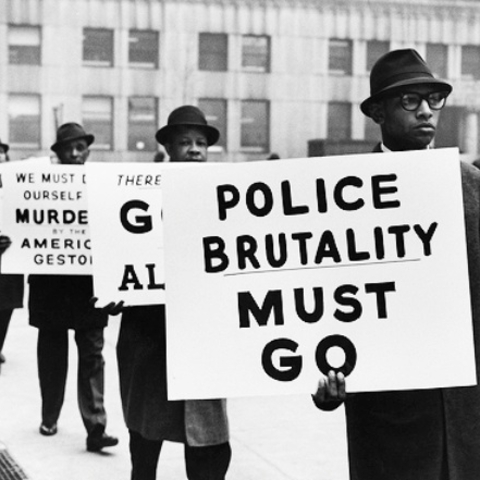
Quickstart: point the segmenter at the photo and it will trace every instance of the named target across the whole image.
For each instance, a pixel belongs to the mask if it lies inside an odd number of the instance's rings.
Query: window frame
[[[246,99],[241,101],[240,126],[240,149],[245,152],[260,153],[265,153],[270,151],[270,142],[271,116],[270,112],[271,108],[270,101],[263,99]],[[247,123],[244,114],[244,106],[249,104],[260,104],[265,106],[265,113],[266,121],[264,134],[265,138],[265,141],[262,145],[258,144],[248,144],[244,143],[244,135],[249,132],[244,132],[244,125]],[[258,127],[255,127],[255,131],[258,131]]]
[[[330,140],[337,141],[352,140],[352,121],[353,107],[352,103],[345,101],[328,101],[327,126],[327,139]],[[332,121],[332,106],[337,106],[348,107],[348,122],[344,123],[346,128],[339,129],[340,122]],[[340,131],[345,131],[347,135],[345,136],[331,135],[331,132],[337,132]]]
[[[328,68],[330,74],[338,75],[351,76],[353,71],[353,41],[350,39],[334,38],[330,38],[329,41]],[[334,56],[332,54],[336,48],[338,52],[342,44],[345,46],[344,50],[348,52],[348,56],[346,57],[338,55]],[[346,65],[345,68],[332,68],[332,63],[339,63],[339,62]],[[334,67],[337,65],[333,65]]]
[[[380,57],[387,53],[390,49],[391,44],[389,40],[382,40],[373,39],[367,40],[366,47],[366,59],[365,68],[367,72],[370,72],[373,66]]]
[[[128,32],[128,63],[130,67],[137,68],[154,69],[158,69],[160,64],[159,57],[159,42],[160,36],[158,31],[154,30],[130,29]],[[147,34],[145,35],[152,34],[155,38],[155,42],[154,55],[154,61],[150,62],[144,62],[132,61],[132,51],[131,47],[132,41],[131,33]]]
[[[91,150],[106,151],[112,151],[115,149],[114,140],[114,97],[105,95],[82,95],[82,106],[81,111],[82,119],[82,123],[86,131],[93,133],[95,136],[95,142],[90,147]],[[110,117],[109,122],[110,129],[109,134],[109,143],[100,143],[101,139],[101,135],[97,127],[89,125],[100,120],[96,119],[92,120],[85,115],[91,111],[85,111],[86,100],[96,99],[108,100],[110,106],[109,113]]]
[[[480,45],[467,44],[461,46],[461,78],[469,80],[480,80]],[[465,55],[467,48],[472,56],[475,50],[475,57],[471,63],[477,65],[477,71],[471,71],[465,72],[464,67]]]
[[[203,32],[199,32],[198,37],[198,68],[200,71],[219,72],[224,72],[228,71],[228,59],[229,55],[228,34],[226,33]],[[206,49],[207,37],[211,39],[215,38],[222,39],[224,44],[224,52],[219,48],[213,49]],[[218,65],[218,68],[212,68],[213,64]],[[219,62],[213,59],[219,59]]]
[[[8,94],[8,103],[7,110],[9,134],[9,142],[11,148],[24,149],[33,149],[37,150],[41,148],[41,138],[42,116],[42,112],[41,95],[32,93],[16,93],[18,92]],[[36,103],[38,107],[35,124],[36,132],[35,131],[36,141],[32,142],[20,142],[16,141],[15,136],[14,128],[12,128],[12,120],[11,109],[12,101],[15,97],[36,99]],[[21,133],[18,138],[25,138],[26,126],[22,124],[19,129]]]
[[[43,31],[41,25],[17,24],[8,24],[7,38],[8,54],[8,61],[9,65],[19,65],[40,66],[42,63],[42,37]],[[12,61],[12,47],[23,48],[29,48],[27,45],[15,44],[11,44],[10,36],[14,29],[26,29],[35,30],[38,34],[38,45],[30,46],[30,47],[30,51],[36,51],[36,56],[37,58],[35,62]]]
[[[241,37],[242,41],[241,60],[241,66],[242,70],[246,72],[263,73],[270,73],[271,69],[271,37],[268,35],[258,35],[246,34]],[[259,58],[263,58],[262,66],[250,65],[246,65],[245,61],[248,56],[245,51],[246,45],[243,41],[250,38],[259,39],[265,39],[266,43],[265,47],[266,47],[265,53],[261,55],[252,53],[249,54],[250,57]]]
[[[158,151],[158,145],[155,139],[155,134],[158,124],[158,98],[154,96],[140,95],[132,95],[127,98],[128,103],[127,114],[127,151],[132,152],[145,152],[152,153]],[[151,132],[145,135],[146,140],[145,144],[150,148],[145,148],[141,149],[137,148],[131,148],[132,124],[142,125],[144,129],[148,122],[132,122],[131,111],[132,113],[131,104],[132,99],[148,99],[153,100],[153,108],[152,110],[154,118],[148,125],[148,127],[152,126]]]
[[[115,61],[115,32],[113,29],[103,28],[98,28],[84,27],[83,30],[82,53],[82,60],[83,66],[92,67],[104,67],[113,68]],[[86,56],[87,51],[86,48],[86,40],[88,32],[101,32],[109,34],[109,39],[111,44],[108,52],[110,57],[109,60],[88,59]]]
[[[208,123],[218,129],[220,133],[220,137],[218,142],[210,148],[220,148],[227,152],[228,140],[228,100],[224,98],[213,98],[203,97],[198,99],[199,108],[202,110],[206,117]],[[222,105],[223,111],[224,121],[220,118],[217,122],[211,118],[211,113],[207,110],[210,110],[205,106],[209,101],[211,105],[215,104]]]

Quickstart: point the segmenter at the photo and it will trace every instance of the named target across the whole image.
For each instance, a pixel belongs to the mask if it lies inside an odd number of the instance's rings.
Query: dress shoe
[[[52,436],[56,434],[58,430],[56,424],[51,425],[53,426],[48,426],[43,423],[42,423],[39,429],[40,433],[45,436]]]
[[[92,452],[97,452],[101,451],[104,447],[110,447],[114,446],[118,444],[118,438],[110,436],[105,433],[101,435],[91,436],[87,437],[87,451]]]

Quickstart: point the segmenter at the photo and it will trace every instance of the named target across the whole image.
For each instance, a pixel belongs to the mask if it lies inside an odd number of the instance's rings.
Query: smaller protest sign
[[[3,231],[12,239],[12,243],[2,257],[2,273],[47,274],[91,274],[92,255],[91,257],[85,182],[86,178],[83,166],[71,165],[32,164],[32,162],[14,162],[2,171],[2,179],[4,195],[3,202]]]
[[[163,251],[162,202],[161,192],[162,172],[166,165],[155,163],[101,163],[89,162],[86,166],[88,191],[89,217],[92,241],[94,285],[95,296],[99,298],[98,305],[103,305],[110,302],[124,301],[125,305],[138,305],[163,304],[165,293]]]

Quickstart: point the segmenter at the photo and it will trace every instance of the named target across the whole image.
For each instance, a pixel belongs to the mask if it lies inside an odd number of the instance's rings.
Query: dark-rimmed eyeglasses
[[[433,92],[425,95],[411,92],[401,93],[397,96],[400,98],[400,103],[404,110],[409,111],[413,111],[417,110],[420,106],[423,100],[426,100],[431,110],[441,110],[445,106],[447,95],[448,97],[449,92],[442,91],[444,92]]]

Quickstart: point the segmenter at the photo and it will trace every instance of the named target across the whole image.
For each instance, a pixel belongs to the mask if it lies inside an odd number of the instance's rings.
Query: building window
[[[9,141],[12,147],[21,148],[31,148],[40,149],[40,96],[31,94],[13,94],[9,96],[8,108],[9,128]]]
[[[247,71],[260,72],[270,72],[270,37],[266,36],[244,35],[242,38],[242,69]]]
[[[9,64],[30,65],[41,65],[41,31],[40,27],[32,26],[18,26],[10,25],[8,31],[8,38],[9,60]]]
[[[435,138],[435,147],[438,148],[453,147],[461,145],[463,140],[464,134],[462,126],[468,110],[464,107],[450,106],[446,105],[442,110],[438,123]]]
[[[389,51],[390,45],[388,41],[369,40],[371,41],[367,41],[367,54],[366,65],[367,71],[371,71],[372,68],[378,59]]]
[[[466,45],[462,47],[462,53],[461,72],[463,77],[475,79],[480,79],[480,46],[472,45]]]
[[[251,100],[242,101],[241,108],[241,148],[257,152],[266,152],[270,150],[269,145],[269,101]]]
[[[441,44],[435,44],[429,43],[426,47],[426,61],[432,71],[437,77],[444,78],[448,77],[448,49],[447,45]]]
[[[199,99],[199,107],[204,113],[209,124],[213,126],[219,130],[220,134],[219,141],[215,144],[226,150],[227,144],[227,104],[226,100],[220,99],[204,99]]]
[[[130,97],[128,100],[128,151],[143,151],[152,152],[157,150],[157,143],[155,139],[155,133],[158,125],[157,120],[157,100],[153,97]]]
[[[101,29],[85,28],[83,31],[83,58],[84,64],[91,66],[101,66],[108,67],[113,66],[113,60],[114,56],[113,51],[113,30],[105,29]]]
[[[158,38],[158,33],[154,31],[130,30],[129,33],[129,63],[133,66],[148,68],[158,68],[159,43]]]
[[[352,74],[352,40],[330,39],[329,44],[329,71],[333,73],[348,75]]]
[[[328,139],[335,140],[345,140],[351,138],[351,104],[344,102],[330,102],[328,105]]]
[[[226,34],[199,33],[199,69],[206,71],[227,71],[228,55],[228,38]]]
[[[92,145],[91,149],[106,150],[113,150],[113,126],[112,101],[112,97],[90,96],[84,96],[82,106],[82,119],[83,125],[86,131],[95,135],[95,141]]]

